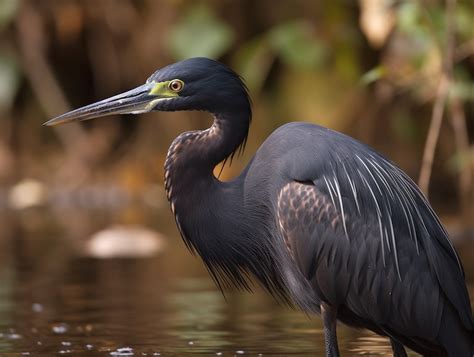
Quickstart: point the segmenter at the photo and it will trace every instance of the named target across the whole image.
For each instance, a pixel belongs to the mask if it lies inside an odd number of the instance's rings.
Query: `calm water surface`
[[[164,209],[162,214],[153,213],[148,216],[131,211],[102,215],[72,211],[54,215],[55,220],[50,213],[32,211],[19,214],[5,213],[0,222],[0,356],[179,356],[187,354],[197,354],[209,356],[324,356],[324,345],[321,320],[278,305],[264,293],[258,291],[254,294],[227,291],[225,299],[211,281],[199,260],[187,252],[177,235],[168,211]],[[143,224],[164,233],[162,250],[154,256],[142,258],[98,259],[84,255],[83,248],[90,234],[112,222]],[[390,356],[389,342],[366,331],[358,331],[340,326],[338,332],[343,356],[363,355]],[[461,250],[468,272],[468,278],[474,278],[474,269],[467,264],[469,254],[466,243]]]

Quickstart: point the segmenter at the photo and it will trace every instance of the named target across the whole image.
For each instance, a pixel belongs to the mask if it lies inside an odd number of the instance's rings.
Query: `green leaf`
[[[456,81],[451,85],[450,90],[450,96],[455,97],[457,97],[464,101],[474,101],[474,82],[462,81]]]
[[[314,36],[314,31],[312,25],[306,21],[292,21],[279,26],[270,31],[269,36],[270,42],[272,46],[283,60],[289,65],[298,68],[314,68],[322,65],[327,56],[327,49],[323,42]]]
[[[470,166],[474,164],[474,148],[472,147],[468,149],[460,152],[458,152],[451,157],[447,162],[448,168],[451,172],[456,173],[457,173]]]
[[[0,0],[0,30],[1,30],[9,24],[13,19],[19,7],[19,0]]]
[[[409,2],[402,2],[398,8],[397,15],[397,24],[400,30],[409,33],[418,31],[420,25],[419,18],[420,10],[419,6],[417,2],[413,2],[407,1]]]
[[[470,41],[474,36],[474,25],[473,27],[474,19],[474,12],[467,5],[463,4],[458,4],[456,11],[456,15],[455,20],[457,33],[460,35],[461,41]]]
[[[397,12],[397,29],[408,36],[417,47],[422,46],[421,50],[426,49],[429,44],[434,40],[433,35],[432,21],[435,21],[430,17],[434,16],[427,12],[423,12],[420,6],[417,2],[405,2],[400,5]],[[432,9],[431,13],[435,14],[437,12]],[[428,21],[428,29],[426,23]]]
[[[9,109],[13,103],[13,101],[19,87],[19,80],[20,75],[17,63],[13,58],[7,55],[2,55],[0,52],[0,112],[3,112]]]
[[[384,77],[386,73],[386,69],[384,66],[380,65],[370,70],[361,76],[360,83],[364,85],[367,85],[377,81],[378,80]]]
[[[212,58],[217,58],[229,49],[234,39],[234,34],[231,28],[223,22],[218,19],[208,6],[202,5],[198,5],[191,8],[175,26],[170,31],[168,43],[168,48],[175,59],[179,60],[191,57],[201,56]]]
[[[265,36],[259,36],[243,45],[239,50],[235,58],[235,67],[245,80],[246,83],[251,92],[259,92],[267,77],[275,56],[268,43],[268,38]]]

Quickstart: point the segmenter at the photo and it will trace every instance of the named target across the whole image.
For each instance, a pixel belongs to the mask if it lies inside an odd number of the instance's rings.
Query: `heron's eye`
[[[180,80],[176,79],[171,81],[170,81],[168,85],[168,88],[173,91],[177,93],[181,91],[183,89],[184,85],[184,83]]]

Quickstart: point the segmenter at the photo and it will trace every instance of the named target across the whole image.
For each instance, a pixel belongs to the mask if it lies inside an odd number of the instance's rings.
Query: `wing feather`
[[[363,306],[360,300],[363,295],[379,304],[403,307],[407,325],[413,313],[421,319],[421,311],[432,303],[435,311],[428,320],[433,334],[437,331],[442,313],[440,291],[456,309],[466,328],[472,328],[469,299],[464,281],[464,274],[460,260],[443,227],[424,196],[408,176],[390,162],[374,152],[362,156],[356,153],[350,157],[334,157],[322,176],[306,182],[293,181],[285,186],[278,199],[278,218],[288,248],[304,275],[316,284],[316,289],[322,296],[335,302],[348,301],[355,313],[383,316],[388,319],[390,314],[380,308]],[[355,282],[359,296],[352,296],[349,288],[351,279]],[[418,276],[423,276],[426,280],[421,284]],[[410,293],[418,297],[410,301]],[[308,208],[308,199],[315,203]],[[432,298],[426,297],[427,292],[432,293]],[[377,293],[373,289],[383,289]],[[422,292],[421,287],[428,289]]]

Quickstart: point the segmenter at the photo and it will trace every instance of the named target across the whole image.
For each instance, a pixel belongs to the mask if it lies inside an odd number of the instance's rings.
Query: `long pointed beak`
[[[52,119],[44,123],[43,125],[50,126],[66,123],[73,121],[82,121],[104,116],[116,114],[137,114],[147,112],[153,109],[153,102],[161,97],[150,94],[154,86],[154,82],[150,82],[126,92],[80,108],[66,113]]]

